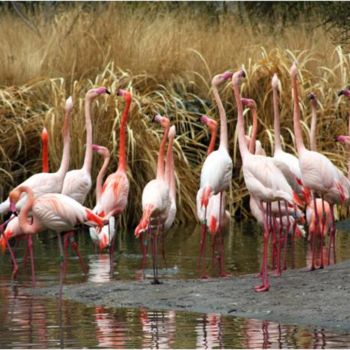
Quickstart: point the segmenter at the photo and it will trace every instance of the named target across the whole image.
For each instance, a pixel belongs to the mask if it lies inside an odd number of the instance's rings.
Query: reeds
[[[281,119],[283,140],[287,150],[294,153],[289,67],[295,59],[300,70],[303,124],[307,139],[311,115],[307,94],[312,91],[317,95],[319,102],[317,147],[345,171],[347,159],[342,146],[335,143],[334,136],[347,132],[347,102],[337,98],[337,91],[347,85],[350,57],[340,46],[335,46],[322,28],[302,21],[293,27],[285,28],[283,34],[261,30],[257,33],[252,27],[241,24],[234,12],[216,16],[215,20],[194,10],[195,6],[184,5],[175,10],[156,3],[143,4],[117,3],[99,4],[69,3],[50,8],[38,5],[34,12],[22,11],[35,27],[35,30],[9,10],[2,12],[0,24],[0,60],[2,64],[0,68],[0,179],[4,200],[10,188],[31,174],[40,171],[40,133],[44,124],[49,132],[50,165],[53,172],[59,166],[62,150],[61,130],[63,117],[63,102],[68,95],[73,95],[75,102],[71,131],[72,137],[71,168],[78,168],[82,165],[85,143],[83,101],[86,92],[90,87],[106,86],[114,93],[120,88],[132,89],[133,99],[128,126],[128,171],[131,185],[128,208],[121,219],[124,225],[132,225],[140,216],[142,190],[146,182],[155,177],[156,157],[162,130],[150,122],[155,113],[167,114],[176,126],[175,159],[178,194],[178,222],[195,220],[195,197],[199,182],[199,176],[209,138],[207,132],[197,121],[199,115],[205,113],[217,118],[217,111],[211,94],[210,83],[212,76],[227,69],[235,70],[243,65],[248,75],[242,87],[243,94],[257,100],[260,124],[258,136],[269,154],[273,147],[273,131],[271,77],[276,72],[281,80]],[[112,155],[109,171],[115,171],[118,161],[119,124],[124,102],[112,93],[111,97],[99,99],[93,104],[93,142],[109,147]],[[245,217],[247,192],[243,184],[235,133],[236,117],[231,88],[228,83],[220,92],[226,109],[229,123],[230,150],[235,166],[229,202],[232,215]],[[95,178],[102,161],[95,156],[93,167],[93,178]],[[93,190],[86,204],[92,206],[94,201]]]

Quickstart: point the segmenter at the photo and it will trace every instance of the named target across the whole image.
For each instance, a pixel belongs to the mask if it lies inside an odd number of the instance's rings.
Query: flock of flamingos
[[[212,235],[213,247],[220,252],[220,276],[227,276],[224,270],[224,243],[223,234],[230,221],[230,214],[226,209],[225,193],[231,183],[233,163],[229,154],[226,115],[219,93],[219,86],[231,80],[238,115],[237,120],[238,138],[245,184],[250,194],[250,210],[263,229],[264,251],[260,274],[263,282],[254,289],[259,292],[269,291],[268,264],[269,242],[271,237],[272,266],[278,276],[286,266],[287,237],[304,235],[305,211],[312,254],[311,270],[323,267],[325,263],[321,252],[320,263],[316,264],[317,253],[324,244],[325,237],[329,234],[328,263],[332,254],[335,263],[335,230],[334,205],[350,203],[350,180],[325,156],[317,152],[315,139],[317,98],[314,94],[310,95],[312,118],[310,150],[306,146],[302,137],[296,63],[290,69],[293,98],[293,119],[297,156],[284,152],[281,146],[279,112],[279,90],[280,82],[276,74],[272,78],[275,142],[273,157],[268,157],[256,137],[258,125],[256,101],[241,96],[240,84],[246,73],[242,70],[215,75],[212,81],[212,89],[220,117],[220,141],[218,150],[214,150],[218,126],[216,121],[204,115],[199,120],[209,128],[211,135],[208,153],[201,171],[200,184],[196,199],[198,219],[201,223],[200,253],[198,262],[199,272],[202,278],[207,278],[205,258],[207,231]],[[48,172],[47,133],[43,132],[43,172],[33,175],[13,189],[6,200],[0,204],[0,215],[8,214],[7,218],[0,227],[0,246],[4,252],[7,248],[13,264],[12,278],[15,278],[18,268],[13,249],[9,242],[11,238],[27,240],[26,256],[30,255],[33,284],[35,284],[34,260],[31,235],[50,230],[57,232],[60,251],[60,282],[61,288],[67,265],[67,254],[69,243],[78,255],[84,268],[83,261],[73,236],[78,225],[89,225],[91,240],[101,249],[109,248],[112,254],[115,240],[115,217],[124,211],[128,200],[129,182],[127,175],[126,127],[132,96],[129,91],[119,90],[118,95],[123,97],[125,104],[120,126],[118,168],[105,179],[110,157],[108,149],[92,143],[91,105],[93,100],[102,95],[111,93],[104,87],[90,89],[85,96],[86,150],[82,168],[68,171],[70,154],[70,119],[74,103],[70,97],[66,100],[63,130],[63,153],[60,168],[55,172]],[[176,214],[176,191],[173,146],[176,130],[167,117],[156,115],[153,120],[163,128],[164,132],[160,145],[155,179],[147,183],[142,194],[142,216],[134,232],[140,240],[143,257],[147,254],[146,240],[151,242],[154,284],[160,283],[158,276],[158,239],[173,225]],[[91,173],[93,151],[102,156],[104,161],[96,180],[96,205],[92,210],[82,205],[92,186]],[[244,106],[252,112],[253,126],[251,137],[245,135],[243,111]],[[350,136],[339,136],[338,141],[350,144]],[[350,90],[345,89],[338,93],[350,98]]]

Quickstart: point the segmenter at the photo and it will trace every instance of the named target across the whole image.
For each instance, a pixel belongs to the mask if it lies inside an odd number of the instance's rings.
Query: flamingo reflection
[[[196,344],[197,348],[209,349],[216,348],[224,348],[223,339],[223,319],[221,315],[217,314],[206,314],[199,318],[195,330],[197,335],[197,339]]]
[[[102,283],[109,282],[111,279],[110,268],[110,254],[104,253],[105,254],[100,253],[102,254],[94,255],[90,256],[89,263],[88,281],[91,282],[98,283]]]

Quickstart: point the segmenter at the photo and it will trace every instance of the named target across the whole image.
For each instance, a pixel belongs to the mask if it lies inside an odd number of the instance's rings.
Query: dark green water
[[[25,289],[31,286],[31,275],[29,265],[24,269],[22,258],[24,254],[24,246],[23,241],[17,249],[17,255],[20,269],[16,282],[10,282],[11,266],[8,255],[0,256],[0,348],[15,348],[175,348],[348,348],[350,344],[350,334],[337,333],[322,329],[313,329],[305,327],[280,325],[273,322],[226,317],[216,314],[203,314],[173,311],[162,311],[143,309],[114,309],[99,307],[86,307],[79,303],[64,301],[60,309],[58,300],[29,296]],[[109,273],[110,263],[108,254],[99,254],[95,253],[88,236],[81,231],[78,237],[81,252],[89,268],[87,277],[82,274],[77,259],[71,252],[65,285],[72,284],[88,280],[102,283],[111,279],[138,279],[151,277],[150,260],[143,274],[141,267],[141,258],[138,241],[134,239],[132,233],[119,233],[118,238],[113,277]],[[167,235],[165,248],[167,264],[167,270],[162,259],[160,274],[163,279],[196,278],[199,236],[199,226],[176,227]],[[234,224],[229,234],[225,238],[226,270],[234,275],[258,272],[262,253],[262,240],[258,226],[252,223]],[[57,285],[59,273],[57,240],[48,234],[43,234],[34,240],[37,287]],[[288,268],[306,267],[308,248],[306,240],[300,240],[295,243],[294,253],[290,242],[288,248]],[[338,261],[350,258],[348,223],[340,223],[337,238],[337,257]],[[217,276],[217,268],[211,268],[211,252],[208,244],[207,259],[209,276]]]

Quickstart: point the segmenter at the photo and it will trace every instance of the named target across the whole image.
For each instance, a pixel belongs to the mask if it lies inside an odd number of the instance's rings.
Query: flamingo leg
[[[23,266],[25,269],[27,265],[27,261],[29,253],[29,248],[28,237],[24,238],[22,238],[27,240],[26,243],[25,253],[23,259]],[[17,247],[18,246],[21,239],[16,237],[15,240],[15,247]]]
[[[60,284],[59,289],[59,299],[62,300],[63,289],[64,271],[64,254],[62,241],[60,233],[57,233],[57,236],[59,248],[59,252],[60,272],[60,276],[59,280]]]
[[[223,210],[225,210],[223,201],[224,199],[223,192],[220,192],[220,196],[219,225],[218,233],[219,235],[219,242],[220,248],[219,246],[220,252],[220,277],[226,277],[230,275],[229,273],[225,272],[224,267],[224,235],[223,224],[222,222],[224,213]]]
[[[320,253],[321,255],[320,260],[321,260],[319,269],[323,269],[324,268],[323,251],[323,247],[325,231],[326,217],[325,207],[323,195],[321,196],[322,202],[322,219],[321,224],[322,224],[321,228],[320,241]]]
[[[158,238],[161,233],[161,226],[158,222],[157,229],[157,230],[155,234],[153,234],[153,254],[152,252],[153,260],[153,266],[154,278],[152,282],[152,284],[161,284],[161,283],[158,278],[158,261],[157,263],[158,249],[157,245],[158,241]]]
[[[88,270],[83,258],[82,257],[78,248],[78,245],[76,241],[75,240],[74,236],[74,232],[72,232],[70,237],[69,237],[71,245],[72,250],[73,250],[78,257],[79,259],[80,265],[84,274],[87,275],[88,271]]]
[[[316,200],[316,196],[314,192],[313,197],[314,206],[315,222],[315,226],[316,228],[312,235],[312,244],[311,242],[312,250],[312,262],[311,266],[310,271],[313,271],[315,268],[315,262],[316,244],[316,236],[318,235],[319,227],[319,219],[318,214]]]
[[[160,237],[161,241],[161,250],[162,256],[165,266],[166,269],[167,267],[167,263],[165,253],[165,235],[166,233],[164,229],[164,225],[162,225],[162,233]]]
[[[201,276],[202,279],[208,278],[206,271],[206,267],[205,254],[206,249],[205,244],[206,246],[207,224],[206,220],[207,212],[207,208],[205,205],[205,212],[204,214],[205,220],[201,227],[201,234],[200,249],[200,253],[198,266],[199,274],[201,274],[202,270],[202,264],[204,261],[204,271],[202,275]]]
[[[260,286],[255,287],[255,291],[257,292],[261,292],[268,291],[269,289],[269,285],[267,271],[268,249],[269,238],[271,227],[270,223],[271,209],[271,204],[267,202],[266,207],[266,211],[264,219],[264,247],[263,260],[263,264],[262,285]]]
[[[279,200],[278,203],[278,207],[279,221],[280,225],[279,223],[278,233],[279,235],[277,247],[277,268],[276,275],[279,276],[281,275],[281,250],[284,246],[283,245],[283,222],[282,217],[281,204]],[[275,224],[276,224],[276,220],[275,219]],[[275,225],[275,230],[276,228],[276,226]]]
[[[287,220],[287,225],[285,229],[284,240],[284,244],[283,248],[284,248],[283,266],[283,270],[286,270],[287,268],[287,250],[288,236],[290,229],[290,222],[288,212],[288,205],[287,201],[284,201]]]
[[[29,235],[28,238],[27,247],[28,245],[30,257],[31,263],[32,281],[33,287],[34,287],[36,283],[35,274],[34,257],[33,252],[33,248],[32,235]]]
[[[11,278],[14,279],[15,279],[18,271],[18,265],[16,259],[9,242],[10,241],[6,240],[7,247],[9,251],[13,267]]]
[[[332,203],[330,206],[331,216],[332,223],[331,221],[330,239],[329,242],[328,259],[329,265],[330,263],[331,247],[333,244],[333,262],[335,265],[336,261],[335,239],[336,231],[336,227],[334,213],[334,206]]]
[[[63,260],[63,273],[64,277],[66,276],[66,272],[68,267],[68,254],[69,238],[70,232],[65,232],[67,233],[63,233],[63,253],[64,251]]]

